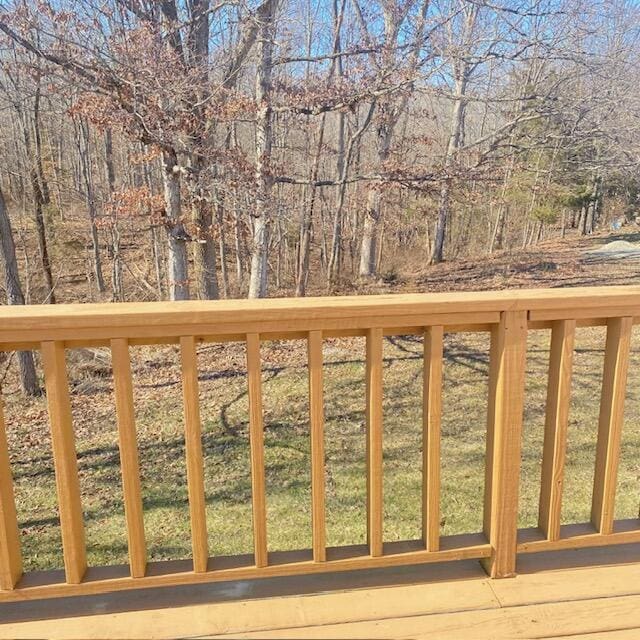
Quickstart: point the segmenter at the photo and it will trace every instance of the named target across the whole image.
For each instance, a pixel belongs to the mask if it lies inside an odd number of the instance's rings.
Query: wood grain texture
[[[593,496],[591,518],[594,525],[601,534],[611,534],[613,526],[616,487],[624,412],[625,395],[626,391],[631,335],[633,320],[629,317],[611,319],[608,324],[603,375],[603,382],[600,408]]]
[[[270,581],[270,586],[262,581],[247,582],[241,598],[225,602],[215,602],[215,594],[221,589],[211,588],[211,601],[193,602],[178,593],[176,603],[165,608],[167,600],[150,603],[148,593],[130,593],[131,610],[117,613],[100,612],[90,618],[76,617],[56,620],[55,631],[66,640],[79,636],[85,640],[93,634],[101,640],[118,637],[133,638],[203,638],[217,632],[245,632],[258,629],[324,624],[359,619],[376,619],[409,615],[448,612],[454,602],[460,602],[465,610],[480,609],[498,605],[488,580],[478,569],[452,575],[434,568],[440,578],[426,583],[396,585],[383,582],[372,588],[351,588],[355,579],[346,572],[318,577],[319,590],[311,594],[303,592],[305,581],[294,577]],[[42,621],[13,624],[14,638],[51,637],[51,627]],[[282,598],[277,586],[290,584],[288,596]],[[55,601],[42,610],[57,615]],[[302,589],[300,595],[295,595],[298,581]],[[410,571],[415,576],[419,575],[415,569]],[[4,629],[0,625],[0,639]]]
[[[246,336],[246,343],[249,411],[250,445],[253,519],[254,553],[256,567],[266,567],[268,563],[267,538],[266,503],[265,471],[264,466],[264,436],[262,394],[262,377],[259,334],[253,333]]]
[[[0,396],[0,590],[12,590],[22,575],[22,560],[13,484],[5,426],[2,398]]]
[[[323,370],[323,354],[322,331],[311,331],[308,336],[309,405],[311,452],[311,481],[312,503],[312,544],[314,561],[321,562],[326,560],[325,472],[324,419]]]
[[[194,336],[181,337],[180,343],[185,429],[185,443],[187,478],[194,572],[202,572],[207,570],[209,556],[204,479],[204,468],[202,446],[197,357]]]
[[[175,304],[164,302],[34,305],[6,306],[2,308],[2,333],[12,331],[44,330],[56,328],[90,329],[152,325],[158,327],[183,325],[183,334],[187,326],[214,324],[235,324],[246,321],[265,322],[295,322],[317,318],[326,319],[389,316],[404,316],[408,326],[412,317],[427,314],[474,313],[513,311],[532,311],[532,319],[542,310],[592,309],[592,317],[612,317],[608,309],[640,309],[640,285],[629,286],[580,287],[565,289],[515,289],[498,291],[440,292],[401,294],[241,300],[185,301]]]
[[[383,377],[382,373],[383,362],[382,358],[383,338],[381,329],[372,329],[367,333],[366,344],[366,439],[367,475],[367,536],[371,557],[381,556],[383,552],[383,468],[382,411]]]
[[[112,359],[119,441],[121,470],[131,578],[141,578],[145,575],[147,559],[139,465],[131,370],[128,344],[126,340],[116,339],[111,342]]]
[[[247,333],[259,333],[261,342],[272,340],[295,339],[306,339],[310,330],[322,330],[325,338],[356,336],[365,337],[369,328],[382,328],[385,335],[422,335],[425,326],[445,326],[448,332],[488,331],[491,325],[499,322],[499,311],[423,314],[391,314],[385,309],[385,315],[377,315],[373,306],[371,315],[366,316],[345,314],[330,318],[315,315],[307,317],[273,320],[246,319],[245,315],[239,311],[234,321],[217,319],[214,314],[211,321],[195,323],[184,317],[182,324],[173,324],[174,318],[170,317],[171,323],[153,323],[146,313],[132,315],[131,325],[81,326],[74,328],[65,323],[60,326],[40,328],[4,330],[0,324],[0,350],[30,349],[38,346],[42,338],[63,341],[68,348],[95,346],[109,346],[111,339],[126,338],[131,346],[159,344],[178,344],[180,337],[187,332],[203,342],[243,342]]]
[[[546,411],[539,505],[539,526],[545,533],[548,540],[553,541],[558,539],[560,534],[561,511],[567,440],[567,436],[576,323],[575,320],[563,320],[555,322],[552,330],[548,379]]]
[[[336,583],[331,591],[283,597],[275,593],[256,598],[222,602],[188,603],[160,610],[132,593],[132,610],[113,613],[101,612],[88,618],[76,612],[69,617],[0,624],[0,638],[113,638],[246,638],[399,638],[505,640],[540,638],[599,640],[637,639],[640,626],[640,613],[637,565],[626,565],[537,572],[506,581],[491,581],[478,576],[465,580],[446,577],[424,584],[387,585],[356,589]],[[54,603],[45,605],[44,612],[55,617]]]
[[[494,292],[468,292],[290,299],[197,301],[172,304],[163,302],[98,304],[5,306],[0,310],[0,348],[30,347],[44,340],[80,341],[84,344],[104,344],[110,339],[125,338],[131,343],[178,342],[181,335],[240,336],[250,333],[287,332],[366,330],[371,328],[416,327],[417,334],[425,326],[459,324],[474,325],[497,322],[499,313],[508,310],[529,311],[531,321],[575,318],[584,313],[593,318],[631,316],[640,321],[640,287],[636,286],[590,288],[517,290]]]
[[[443,362],[443,326],[429,327],[424,334],[423,391],[423,428],[422,437],[423,471],[422,496],[423,538],[427,551],[438,551],[440,535],[441,447],[442,380]]]
[[[502,316],[495,338],[495,343],[491,356],[497,358],[497,363],[490,372],[495,378],[490,384],[490,391],[493,396],[490,401],[494,424],[492,431],[491,482],[489,532],[489,540],[492,547],[491,560],[484,565],[492,578],[509,577],[515,575],[519,481],[527,336],[527,313],[519,311],[505,311]]]
[[[496,393],[500,367],[500,357],[501,333],[499,325],[494,325],[491,331],[490,338],[488,384],[487,417],[484,493],[483,506],[483,531],[489,540],[491,528],[492,506],[493,463],[494,453],[494,443],[496,400]]]
[[[640,637],[640,594],[613,598],[599,597],[593,599],[573,601],[562,600],[516,607],[491,607],[481,610],[459,610],[441,614],[418,615],[368,620],[352,620],[345,623],[294,627],[234,634],[212,635],[208,639],[219,638],[253,640],[327,640],[353,640],[357,639],[382,640],[397,638],[416,640],[459,640],[466,637],[475,640],[530,640],[534,639],[559,640],[633,640]]]
[[[592,523],[577,523],[561,525],[560,534],[557,540],[549,541],[539,528],[532,528],[520,529],[518,533],[518,553],[535,553],[547,551],[554,551],[629,544],[640,542],[640,519],[614,521],[613,533],[607,534],[602,534],[596,530]]]
[[[77,462],[64,348],[63,344],[56,342],[43,342],[41,348],[50,425],[60,519],[65,571],[67,582],[75,584],[81,582],[87,568],[85,534]]]

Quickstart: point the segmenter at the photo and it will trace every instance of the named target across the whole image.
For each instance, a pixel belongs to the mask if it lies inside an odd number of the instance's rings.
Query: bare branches
[[[60,191],[55,202],[94,211],[97,247],[108,237],[123,278],[147,282],[145,292],[216,297],[218,276],[224,292],[264,294],[272,277],[282,292],[295,280],[303,293],[314,272],[330,290],[344,280],[373,277],[402,251],[408,236],[420,262],[446,260],[452,256],[537,242],[568,211],[587,230],[611,201],[610,210],[632,212],[638,207],[640,148],[640,55],[640,11],[623,0],[585,4],[580,0],[325,0],[301,4],[282,0],[69,0],[28,3],[18,0],[0,0],[0,88],[4,93],[0,114],[0,163],[15,204],[31,183],[30,166],[15,139],[36,145],[28,115],[37,100],[42,111],[41,174]],[[124,220],[143,220],[136,232],[150,238],[151,272],[117,253],[137,244]],[[103,184],[104,151],[96,143],[107,128],[113,134],[112,163],[123,185]],[[88,123],[80,158],[73,142],[73,117]],[[90,173],[95,196],[77,200]],[[162,244],[155,234],[167,231]],[[228,272],[234,262],[236,282]],[[118,299],[127,298],[120,284]]]

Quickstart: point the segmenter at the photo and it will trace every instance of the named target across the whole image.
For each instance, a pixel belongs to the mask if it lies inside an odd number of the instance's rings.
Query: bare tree
[[[0,245],[2,261],[5,277],[5,282],[7,294],[7,301],[9,305],[24,305],[25,301],[19,279],[18,266],[12,229],[3,193],[0,188]],[[31,351],[18,351],[18,361],[21,387],[24,393],[34,396],[41,392],[36,373],[33,355]]]
[[[257,42],[257,67],[255,96],[257,105],[256,124],[256,142],[255,146],[256,160],[255,179],[256,183],[255,210],[253,214],[253,245],[249,286],[249,298],[265,297],[267,293],[268,273],[268,251],[272,218],[271,194],[273,183],[271,163],[271,155],[273,143],[273,117],[271,99],[276,12],[278,5],[277,0],[271,0],[260,7],[256,17],[259,27]]]

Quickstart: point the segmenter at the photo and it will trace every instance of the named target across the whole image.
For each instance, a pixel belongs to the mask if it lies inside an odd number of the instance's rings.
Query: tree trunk
[[[297,274],[295,296],[300,297],[305,296],[309,272],[311,238],[314,206],[316,201],[317,189],[315,183],[318,177],[322,146],[324,141],[324,135],[326,120],[326,114],[322,114],[318,129],[316,149],[310,172],[310,185],[308,190],[309,194],[307,204],[307,198],[303,197],[302,205],[303,209],[301,217],[300,230],[299,254],[297,265]]]
[[[217,262],[212,204],[201,184],[202,179],[201,175],[205,164],[203,157],[208,144],[203,132],[194,139],[196,148],[190,155],[192,188],[192,212],[197,231],[197,241],[194,245],[194,263],[198,294],[201,299],[216,300],[219,296],[217,276]],[[185,63],[197,73],[197,81],[194,86],[193,104],[199,122],[205,119],[203,107],[209,75],[209,70],[210,0],[191,0],[187,5],[189,10],[190,24],[187,32],[186,47],[182,52],[185,57]],[[173,2],[170,15],[177,14],[176,7],[177,3]],[[216,171],[215,164],[212,168],[215,177]],[[180,52],[180,46],[175,47]]]
[[[434,239],[432,251],[430,259],[430,264],[436,264],[442,262],[444,258],[444,248],[449,215],[451,183],[451,179],[445,178],[442,182],[440,192],[438,214],[434,235]]]
[[[364,131],[362,127],[353,135],[350,141],[348,152],[345,157],[345,116],[342,112],[338,114],[336,170],[340,183],[336,194],[330,253],[328,261],[328,283],[330,287],[338,278],[340,273],[342,246],[343,213],[346,193],[346,180],[352,153],[355,145]],[[376,108],[372,106],[371,111]]]
[[[587,235],[587,210],[588,204],[583,204],[580,211],[579,220],[578,224],[580,231],[580,235]]]
[[[334,215],[332,240],[327,267],[327,280],[329,288],[338,277],[341,258],[343,211],[346,192],[346,180],[354,151],[359,145],[360,139],[369,126],[371,122],[376,109],[376,101],[371,101],[365,120],[351,136],[347,145],[346,154],[343,150],[338,156],[338,164],[337,168],[340,172],[340,178]],[[339,135],[345,134],[341,131]]]
[[[208,202],[200,188],[196,186],[193,205],[193,215],[199,236],[194,244],[194,257],[198,291],[201,299],[212,300],[218,299],[219,295],[216,268],[216,257],[215,240],[213,230],[213,221],[212,204]]]
[[[83,117],[78,124],[78,147],[80,164],[84,183],[84,190],[87,209],[89,219],[92,255],[92,263],[97,288],[99,293],[104,293],[105,289],[104,279],[103,275],[98,232],[96,221],[97,215],[95,193],[91,163],[90,152],[90,135],[88,122]]]
[[[55,291],[48,248],[48,243],[45,222],[42,196],[36,172],[32,170],[31,175],[32,190],[34,195],[34,208],[36,228],[41,265],[45,281],[46,291],[46,295],[42,301],[45,303],[55,304],[56,300]]]
[[[498,206],[498,210],[489,248],[490,253],[504,249],[504,239],[507,214],[507,205],[506,201],[508,184],[515,166],[515,160],[513,155],[510,161],[503,183],[501,191],[501,199]]]
[[[584,234],[592,234],[595,230],[597,215],[599,197],[600,187],[600,179],[597,175],[594,179],[592,189],[586,209],[585,217],[584,230]]]
[[[157,299],[162,300],[164,296],[163,291],[163,280],[162,265],[163,261],[160,244],[158,240],[158,234],[156,226],[152,225],[150,229],[151,249],[153,260],[156,283]]]
[[[186,244],[190,239],[183,224],[182,215],[180,184],[180,169],[175,151],[163,150],[163,175],[165,206],[165,220],[168,242],[167,267],[167,274],[169,281],[169,296],[171,300],[188,300],[190,296],[189,291],[189,279],[187,249]]]
[[[113,210],[110,228],[112,255],[112,297],[113,301],[124,301],[124,288],[122,276],[122,263],[120,251],[120,234],[117,210]],[[111,129],[107,128],[105,132],[104,141],[105,161],[109,200],[113,198],[116,180],[113,153],[113,145]]]
[[[18,267],[12,230],[2,191],[0,189],[0,249],[5,275],[5,284],[7,292],[7,301],[9,305],[24,305],[25,301],[19,279]],[[18,358],[19,370],[21,387],[24,393],[33,396],[38,395],[41,391],[38,383],[32,351],[18,351]]]
[[[25,112],[19,109],[18,114],[22,131],[25,153],[29,167],[29,176],[31,189],[33,197],[34,215],[40,257],[40,261],[45,283],[46,291],[43,302],[55,304],[56,300],[54,285],[49,255],[47,235],[44,213],[45,200],[41,185],[41,178],[39,174],[37,158],[32,145],[29,122]]]
[[[359,277],[371,277],[375,275],[376,271],[377,241],[378,235],[378,227],[381,215],[381,196],[379,190],[372,188],[368,191],[361,246],[359,270]]]
[[[445,174],[441,186],[437,220],[433,248],[429,261],[430,264],[440,263],[444,258],[444,249],[447,227],[449,223],[451,198],[452,180],[450,173],[464,136],[464,125],[467,100],[466,95],[466,90],[472,68],[470,63],[464,56],[454,64],[455,86],[455,93],[450,116],[450,132],[444,160],[444,170]],[[463,41],[468,40],[472,34],[478,12],[478,7],[474,5],[467,16]]]
[[[220,202],[216,208],[217,220],[219,235],[218,239],[222,282],[222,290],[224,298],[229,298],[230,294],[227,260],[228,253],[227,249],[226,232],[224,224],[224,210],[222,196],[220,196]]]
[[[258,45],[258,66],[256,78],[256,102],[258,106],[256,121],[256,164],[255,177],[256,187],[253,236],[253,242],[249,288],[249,298],[259,298],[266,297],[268,289],[268,253],[272,214],[271,209],[271,195],[273,183],[270,166],[273,137],[271,97],[271,86],[273,63],[274,28],[276,0],[260,6],[257,16],[259,22]]]
[[[359,274],[360,278],[372,278],[376,272],[379,227],[381,220],[381,195],[378,186],[374,185],[369,188],[365,213],[360,252]],[[394,127],[400,114],[391,115],[392,108],[387,104],[382,110],[384,112],[381,117],[385,119],[385,123],[378,127],[376,139],[377,159],[377,164],[381,169],[388,159]]]
[[[239,208],[236,205],[234,212],[234,240],[236,272],[236,276],[238,293],[242,290],[244,275],[244,249],[242,239],[243,231]]]
[[[38,77],[34,98],[33,124],[34,142],[34,158],[35,168],[38,175],[40,190],[42,195],[43,205],[48,205],[50,202],[50,190],[44,173],[42,155],[42,141],[40,121],[40,103],[41,93],[40,80]]]
[[[264,213],[255,219],[253,233],[253,246],[249,287],[249,298],[254,298],[265,297],[267,293],[267,273],[268,267],[267,263],[270,226],[270,222]]]

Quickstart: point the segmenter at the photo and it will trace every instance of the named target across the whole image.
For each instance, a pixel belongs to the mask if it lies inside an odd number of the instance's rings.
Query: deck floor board
[[[192,601],[177,594],[172,606],[154,597],[150,590],[132,591],[128,610],[110,609],[104,596],[89,607],[74,612],[74,605],[87,600],[77,599],[63,606],[59,599],[40,604],[30,603],[30,620],[1,623],[5,609],[0,609],[0,638],[152,638],[156,639],[193,638],[326,638],[339,639],[382,638],[441,639],[466,638],[497,640],[535,638],[607,639],[640,638],[640,563],[633,563],[637,550],[635,545],[589,558],[602,562],[600,566],[580,566],[579,555],[565,554],[573,566],[538,563],[520,567],[523,573],[512,579],[490,580],[481,571],[466,564],[435,572],[430,583],[418,582],[425,569],[413,573],[411,568],[395,571],[393,584],[379,584],[372,577],[358,578],[357,587],[345,588],[348,578],[344,573],[325,577],[318,585],[319,592],[296,595],[296,586],[304,588],[304,583],[293,584],[281,579],[268,586],[248,583],[227,587],[226,596]],[[236,588],[236,598],[228,595]]]

